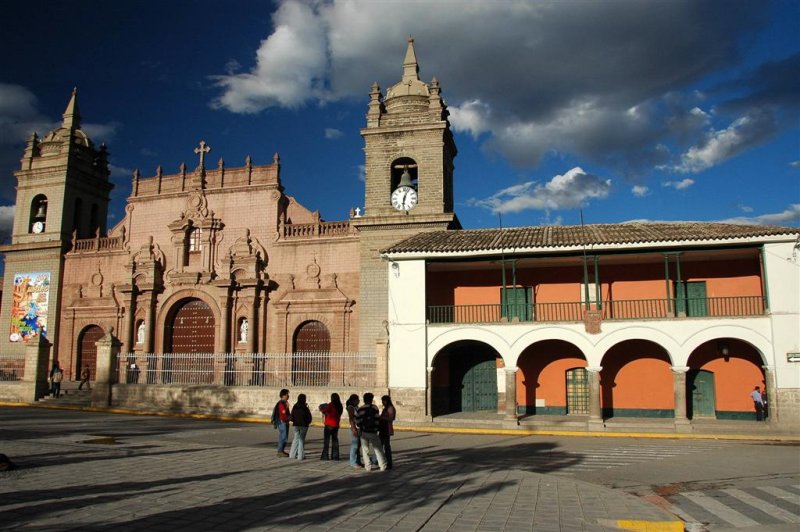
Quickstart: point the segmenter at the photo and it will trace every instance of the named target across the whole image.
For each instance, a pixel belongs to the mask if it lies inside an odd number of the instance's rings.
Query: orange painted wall
[[[517,374],[517,401],[519,405],[534,406],[537,399],[544,399],[546,407],[561,406],[566,406],[566,371],[571,368],[586,367],[587,363],[579,349],[573,345],[566,342],[555,340],[537,342],[524,351],[517,362],[517,366],[520,370]]]
[[[608,351],[602,360],[601,383],[601,407],[607,409],[674,409],[674,382],[669,359],[663,348],[651,342],[643,340],[633,340],[619,344]]]

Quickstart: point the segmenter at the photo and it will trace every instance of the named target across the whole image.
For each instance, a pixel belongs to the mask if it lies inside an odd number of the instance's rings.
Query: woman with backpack
[[[294,428],[294,434],[289,456],[290,459],[295,458],[302,461],[304,458],[304,448],[306,435],[312,420],[312,415],[306,401],[306,394],[299,394],[295,405],[292,407],[291,416]]]
[[[324,416],[324,441],[321,460],[340,460],[338,435],[340,420],[344,409],[340,397],[337,393],[332,393],[330,402],[326,404],[321,404],[319,408]]]

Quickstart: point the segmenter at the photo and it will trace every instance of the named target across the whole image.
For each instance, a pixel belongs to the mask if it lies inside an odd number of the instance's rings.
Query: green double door
[[[706,281],[697,281],[695,282],[688,282],[676,283],[675,288],[675,296],[676,312],[695,317],[708,315],[708,307]]]
[[[497,371],[494,357],[488,359],[472,356],[465,360],[464,372],[461,381],[461,410],[465,412],[486,411],[497,410]]]

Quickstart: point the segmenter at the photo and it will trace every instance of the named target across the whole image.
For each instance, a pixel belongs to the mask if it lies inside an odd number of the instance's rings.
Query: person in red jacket
[[[273,425],[279,432],[277,451],[277,455],[283,457],[287,457],[290,455],[285,450],[288,438],[289,423],[291,419],[290,407],[288,401],[290,392],[286,389],[282,389],[279,393],[280,398],[274,407],[271,419]]]
[[[319,410],[324,414],[324,440],[321,460],[340,460],[338,434],[340,421],[343,411],[343,406],[340,397],[337,393],[331,393],[331,402],[319,405]]]

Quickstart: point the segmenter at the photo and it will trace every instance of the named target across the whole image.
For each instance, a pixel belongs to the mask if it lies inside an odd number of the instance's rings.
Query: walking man
[[[361,450],[364,467],[366,471],[371,471],[372,464],[370,460],[370,453],[373,452],[377,458],[378,464],[381,471],[385,471],[387,467],[386,459],[378,433],[379,427],[379,412],[377,407],[373,403],[374,395],[371,393],[366,393],[363,397],[364,404],[356,411],[356,423],[360,432]]]
[[[751,394],[754,403],[754,407],[756,412],[756,421],[763,421],[764,404],[763,401],[759,386],[755,386],[754,390]]]
[[[273,410],[271,418],[272,424],[278,431],[277,456],[287,457],[290,455],[285,450],[288,437],[289,423],[291,419],[291,412],[288,400],[289,398],[289,391],[283,388],[279,393],[280,398]]]
[[[89,365],[87,364],[83,369],[81,373],[81,379],[78,390],[81,390],[84,384],[86,385],[88,390],[92,390],[89,383],[91,374]]]

